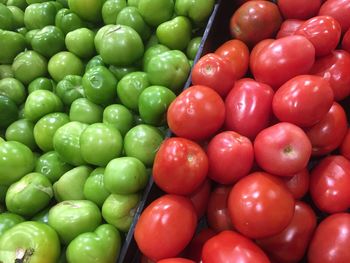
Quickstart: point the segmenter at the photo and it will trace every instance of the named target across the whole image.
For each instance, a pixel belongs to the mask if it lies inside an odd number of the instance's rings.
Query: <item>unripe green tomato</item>
[[[64,41],[64,35],[62,31],[57,27],[52,25],[48,25],[50,26],[46,26],[38,31],[33,37],[31,41],[31,45],[33,49],[47,58],[51,57],[60,51],[64,50],[65,46]]]
[[[157,55],[170,50],[169,48],[164,45],[160,44],[157,44],[153,45],[146,50],[143,57],[143,69],[146,69],[149,62],[153,57],[157,56]]]
[[[7,0],[7,6],[15,6],[19,8],[23,11],[25,10],[25,9],[28,5],[26,1],[27,0]]]
[[[20,28],[24,26],[24,13],[19,7],[13,6],[8,6],[8,8],[11,12],[13,16],[13,24],[16,29]]]
[[[126,0],[108,0],[103,4],[102,11],[102,15],[104,23],[105,24],[115,24],[116,22],[117,16],[122,9],[127,6]]]
[[[31,150],[35,150],[37,147],[34,137],[33,128],[34,130],[34,123],[26,119],[19,119],[11,124],[6,130],[5,136],[7,141],[16,141],[21,143],[25,145],[31,149]]]
[[[18,105],[22,104],[24,101],[26,97],[26,91],[24,85],[18,80],[14,78],[4,78],[0,80],[0,95],[2,95],[6,96],[12,100]]]
[[[31,93],[36,90],[43,90],[54,91],[56,85],[54,81],[51,79],[44,77],[39,77],[30,82],[28,86],[28,93]]]
[[[65,42],[67,49],[74,54],[81,58],[88,58],[92,57],[95,53],[95,49],[94,40],[95,35],[93,31],[87,28],[80,28],[70,32],[66,35]]]
[[[84,67],[82,62],[77,56],[70,52],[64,51],[63,51],[54,55],[49,61],[48,66],[48,70],[52,78],[57,82],[58,82],[68,75],[79,75],[79,76],[83,75]]]
[[[65,105],[69,106],[76,100],[85,96],[85,93],[82,84],[82,77],[77,75],[67,75],[60,81],[57,84],[55,91],[58,96],[62,101]]]
[[[25,219],[21,216],[13,213],[7,212],[3,213],[0,213],[0,237],[8,230],[18,224],[25,221]]]
[[[13,15],[9,8],[2,3],[0,3],[0,18],[1,16],[0,25],[0,29],[5,30],[13,30],[15,27],[15,23]]]
[[[188,59],[193,60],[194,60],[198,52],[202,39],[202,37],[194,37],[196,38],[192,38],[187,47],[186,52],[186,56],[187,54]]]
[[[85,66],[85,71],[87,71],[96,66],[106,66],[103,61],[101,57],[102,56],[97,55],[93,57],[87,62],[87,64]]]
[[[175,11],[177,15],[186,16],[190,18],[195,24],[200,25],[204,23],[210,15],[214,7],[215,1],[216,0],[176,0],[175,3]]]
[[[90,22],[97,23],[101,21],[102,19],[102,11],[101,13],[103,2],[104,4],[104,0],[68,0],[68,5],[70,10],[71,10],[77,14],[83,19]]]
[[[124,137],[125,134],[133,127],[134,123],[133,116],[132,112],[123,105],[119,104],[113,104],[106,107],[103,112],[103,123],[105,123],[111,125],[120,131],[121,135]]]
[[[35,221],[40,222],[46,224],[48,224],[48,219],[49,207],[45,209],[34,215],[31,219],[31,221]]]
[[[79,28],[83,27],[83,22],[79,16],[77,14],[66,8],[62,8],[64,9],[59,10],[56,15],[55,18],[55,25],[62,30],[63,33],[66,34],[69,32]]]
[[[172,0],[139,0],[138,7],[139,10],[141,14],[147,23],[152,26],[157,26],[162,23],[169,20],[173,15],[174,7],[174,1]]]
[[[18,109],[18,108],[15,102],[6,96],[0,95],[0,128],[6,128],[12,123],[17,120],[19,116]]]
[[[9,78],[10,78],[14,77],[14,73],[12,69],[12,66],[10,65],[2,64],[4,65],[0,65],[0,79]],[[0,32],[1,34],[1,30]]]
[[[103,108],[100,106],[96,104],[85,98],[80,98],[75,100],[72,104],[70,108],[69,116],[72,122],[73,121],[77,121],[83,123],[90,124],[97,123],[102,121]]]
[[[24,50],[26,46],[26,42],[24,36],[18,33],[10,31],[2,30],[0,28],[0,44],[1,48],[0,57],[0,63],[3,64],[8,64],[12,63],[14,59],[20,52],[24,51]]]
[[[55,4],[52,2],[45,2],[43,3],[35,3],[30,5],[25,9],[24,16],[24,23],[27,29],[31,30],[34,29],[40,29],[48,25],[54,25],[55,19],[55,18],[57,11]]]
[[[92,201],[100,207],[102,207],[103,204],[106,199],[110,194],[110,193],[106,188],[104,182],[104,176],[105,168],[99,167],[92,171],[89,176],[85,182],[84,187],[84,197],[88,200]]]
[[[124,77],[130,73],[138,71],[140,71],[140,67],[136,65],[132,66],[117,66],[111,65],[110,64],[109,69],[116,78],[118,81],[122,79]]]

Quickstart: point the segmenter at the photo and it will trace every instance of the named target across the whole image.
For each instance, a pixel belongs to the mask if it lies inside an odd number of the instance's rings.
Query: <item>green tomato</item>
[[[17,28],[16,31],[18,33],[25,37],[26,33],[27,35],[28,30],[24,27],[19,27],[21,28]]]
[[[3,95],[8,97],[12,100],[18,105],[22,104],[24,101],[26,97],[26,93],[24,85],[18,80],[14,78],[4,78],[0,80],[0,95]]]
[[[68,8],[68,0],[56,0],[56,2],[61,4],[62,7],[67,8]]]
[[[0,95],[0,128],[6,128],[12,123],[18,119],[18,109],[16,103],[6,96]]]
[[[172,0],[139,0],[138,8],[141,14],[145,20],[148,24],[155,27],[164,22],[169,20],[173,15],[174,7],[174,1]]]
[[[71,120],[72,121],[76,121],[84,123],[89,124],[97,123],[102,121],[103,108],[100,106],[92,102],[85,98],[80,98],[75,100],[72,104],[70,108],[69,116]]]
[[[35,51],[29,50],[30,51],[25,51],[16,56],[12,65],[12,68],[14,72],[15,78],[22,82],[25,86],[38,77],[46,75],[47,71],[47,62],[45,58],[41,55]]]
[[[5,200],[6,194],[8,187],[9,186],[0,185],[0,204],[5,204]],[[0,140],[1,142],[1,138]]]
[[[129,130],[133,127],[134,124],[133,115],[130,110],[125,107],[124,105],[118,104],[114,104],[106,107],[103,112],[103,123],[105,123],[111,125],[120,131],[121,135],[124,136],[127,132]]]
[[[33,128],[34,130],[34,123],[29,120],[25,119],[19,119],[11,124],[6,130],[5,136],[7,141],[16,141],[21,143],[25,145],[31,149],[31,150],[35,150],[37,147],[34,137]]]
[[[7,0],[7,6],[15,6],[19,8],[24,11],[25,9],[28,5],[26,1],[27,0]]]
[[[125,7],[127,6],[126,0],[108,0],[103,4],[102,11],[102,15],[104,23],[105,24],[115,24],[116,22],[117,16],[120,11]]]
[[[55,86],[56,86],[55,82],[51,79],[44,77],[39,77],[30,82],[28,86],[28,93],[31,93],[36,90],[43,90],[54,91]]]
[[[187,56],[190,60],[194,60],[198,52],[202,39],[202,37],[196,37],[192,39],[191,40],[188,45],[186,50],[186,54]]]
[[[120,156],[122,152],[123,142],[122,136],[118,130],[112,126],[107,124],[101,123],[90,124],[92,125],[85,129],[80,138],[80,143],[81,153],[83,158],[87,163],[99,166],[106,166],[109,161]]]
[[[55,229],[59,236],[63,244],[68,244],[75,238],[81,234],[87,232],[94,231],[100,224],[102,220],[100,211],[98,207],[92,202],[88,200],[70,200],[59,203],[50,209],[49,214],[48,222],[51,227]]]
[[[24,16],[24,23],[27,29],[31,30],[34,29],[40,29],[48,25],[54,25],[55,23],[55,18],[57,11],[55,4],[52,3],[54,2],[46,2],[42,3],[35,3],[30,5],[25,9]]]
[[[105,221],[110,224],[114,226],[119,230],[123,232],[128,232],[141,197],[139,194],[131,194],[127,195],[111,194],[105,201],[102,207],[102,215]]]
[[[12,69],[12,65],[8,65],[2,64],[4,65],[0,65],[0,79],[9,78],[10,78],[14,77],[14,73]],[[1,34],[1,30],[0,32]]]
[[[175,11],[177,15],[186,16],[190,18],[195,24],[201,24],[207,20],[207,19],[210,15],[214,7],[215,1],[216,0],[176,0],[175,3]]]
[[[84,68],[82,61],[75,55],[73,53],[65,51],[63,51],[54,55],[49,61],[48,66],[48,70],[52,78],[57,82],[58,82],[68,75],[77,75],[81,76],[83,74]]]
[[[25,103],[24,112],[24,117],[32,121],[36,121],[47,114],[55,112],[59,112],[63,110],[63,106],[62,102],[58,96],[52,92],[47,90],[36,90],[29,94]]]
[[[57,233],[49,226],[43,223],[31,221],[23,222],[16,225],[4,233],[0,238],[0,258],[0,262],[19,262],[42,263],[56,263],[60,254],[60,242]]]
[[[130,6],[138,7],[139,1],[141,0],[127,0],[127,5]]]
[[[161,86],[151,86],[147,88],[140,94],[138,103],[140,116],[146,124],[152,124],[150,125],[160,126],[166,124],[166,115],[168,108],[171,103],[177,96],[169,89],[165,87]]]
[[[122,79],[125,76],[130,73],[135,72],[140,70],[140,68],[139,67],[134,65],[135,66],[126,66],[126,67],[110,65],[109,68],[109,69],[116,78],[118,81]]]
[[[159,42],[159,41],[157,37],[155,31],[150,37],[147,42],[146,45],[145,49],[148,49],[153,46],[160,43]]]
[[[80,16],[81,18],[90,22],[94,22],[95,23],[101,21],[102,16],[101,15],[102,6],[104,2],[104,0],[68,0],[68,5],[70,10],[71,10]]]
[[[33,130],[35,142],[43,152],[47,152],[53,150],[53,138],[56,131],[61,127],[66,124],[70,121],[68,115],[64,113],[56,112],[52,113],[50,113],[42,117],[35,125]]]
[[[84,130],[88,127],[88,125],[80,122],[72,121],[60,127],[54,134],[53,143],[54,149],[64,161],[68,163],[76,166],[86,164],[82,157],[80,147],[80,136]]]
[[[0,29],[7,30],[11,30],[15,28],[15,23],[14,19],[13,14],[8,7],[1,3],[0,4]]]
[[[3,64],[8,64],[12,63],[17,54],[18,54],[23,51],[26,47],[26,41],[23,35],[20,34],[15,32],[3,30],[0,29],[0,44],[1,48],[0,57],[0,63]]]
[[[25,221],[25,219],[21,216],[13,213],[7,212],[5,213],[1,213],[0,216],[0,237],[8,230],[15,226],[16,225]]]
[[[144,163],[148,167],[152,166],[156,153],[160,146],[163,140],[163,136],[159,130],[152,126],[143,124],[141,124],[134,127],[125,135],[124,142],[124,149],[126,156],[134,157],[138,159]]]
[[[74,200],[84,200],[84,192],[83,194],[84,185],[88,177],[92,170],[90,167],[84,166],[78,166],[68,171],[61,176],[57,182],[55,182],[53,186],[55,198],[57,201]]]
[[[33,216],[44,208],[48,205],[53,196],[53,190],[52,185],[48,178],[43,175],[39,173],[30,173],[21,178],[21,179],[10,186],[7,192],[6,197],[6,206],[9,211],[23,216],[29,217]]]
[[[50,207],[49,209],[49,207],[45,209],[38,213],[33,217],[32,217],[31,221],[35,221],[40,222],[46,224],[48,224],[48,216]]]
[[[138,33],[132,28],[127,26],[121,25],[106,25],[99,30],[96,35],[95,40],[95,44],[97,51],[100,55],[105,63],[114,65],[119,66],[130,66],[142,57],[144,50],[144,48],[142,40]]]
[[[37,32],[39,32],[40,29],[32,29],[34,30],[29,30],[28,32],[28,29],[25,35],[26,43],[30,48],[31,44],[31,41]]]
[[[130,109],[136,111],[138,110],[138,100],[139,96],[145,88],[146,88],[150,85],[147,74],[144,72],[132,72],[121,79],[117,86],[117,93],[119,98],[124,105]]]
[[[85,95],[84,90],[82,84],[82,77],[77,75],[67,75],[60,81],[57,84],[55,91],[58,96],[62,101],[64,104],[68,106],[72,104],[75,100],[79,98],[83,98]]]
[[[85,71],[87,71],[96,66],[105,66],[105,65],[101,57],[102,56],[97,55],[93,57],[88,61],[88,62],[85,67]]]
[[[83,191],[85,199],[89,200],[93,202],[101,208],[103,204],[106,199],[110,194],[110,193],[106,188],[104,184],[104,176],[105,168],[103,168],[99,167],[92,171],[89,176],[85,182]]]
[[[146,69],[148,64],[151,59],[159,54],[163,53],[167,51],[170,51],[170,49],[164,45],[160,44],[156,44],[154,45],[153,45],[146,50],[143,57],[143,68]]]
[[[55,25],[62,30],[63,33],[66,34],[69,32],[79,28],[83,27],[83,23],[81,19],[77,14],[66,8],[63,8],[57,12],[55,19]]]
[[[24,26],[24,13],[19,7],[13,6],[8,6],[8,8],[11,12],[13,16],[13,23],[15,29],[20,28]]]
[[[88,58],[92,57],[95,53],[95,48],[94,41],[95,33],[91,30],[87,28],[80,28],[70,32],[66,35],[65,42],[66,46],[68,50],[76,55],[81,58]]]
[[[64,50],[65,48],[64,35],[62,31],[57,27],[52,25],[48,25],[41,29],[35,34],[31,40],[31,45],[33,49],[42,55],[48,58],[49,58],[60,51]]]

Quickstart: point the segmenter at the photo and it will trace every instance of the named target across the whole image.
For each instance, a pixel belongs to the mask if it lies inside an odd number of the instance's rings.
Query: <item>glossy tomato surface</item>
[[[348,52],[350,52],[350,30],[349,28],[345,34],[344,34],[341,45],[342,49]]]
[[[306,1],[302,0],[279,0],[277,3],[280,10],[282,14],[285,19],[307,19],[312,17],[316,15],[318,12],[321,5],[321,1],[319,0],[310,0]]]
[[[206,179],[197,189],[188,196],[192,202],[196,211],[198,219],[199,218],[201,218],[206,212],[210,195],[211,189],[211,181],[210,179]]]
[[[216,235],[215,231],[209,228],[204,228],[199,231],[199,233],[194,236],[190,243],[185,250],[184,255],[185,253],[186,258],[193,260],[196,262],[200,262],[202,253],[203,245],[204,247],[205,242],[211,238]]]
[[[282,37],[294,35],[294,34],[305,21],[304,20],[294,19],[288,19],[284,21],[283,22],[276,36],[277,39]]]
[[[350,129],[348,129],[346,134],[341,144],[340,149],[340,153],[345,157],[350,160]]]
[[[310,174],[307,168],[304,169],[288,177],[282,177],[284,178],[278,177],[283,180],[283,182],[291,193],[295,199],[300,199],[304,197],[308,191],[309,189]]]
[[[342,30],[343,34],[344,33],[350,28],[350,19],[349,15],[350,11],[350,2],[347,0],[327,0],[327,1],[323,3],[319,11],[319,15],[326,15],[330,16],[334,18],[340,23]]]

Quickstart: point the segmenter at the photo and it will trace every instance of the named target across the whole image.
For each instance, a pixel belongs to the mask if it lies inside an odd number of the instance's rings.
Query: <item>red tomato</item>
[[[187,195],[193,193],[205,180],[208,170],[208,159],[206,154],[200,146],[196,143],[186,139],[173,137],[164,141],[160,147],[156,155],[153,168],[153,178],[156,184],[164,191],[171,194]]]
[[[254,76],[257,81],[265,83],[269,85],[274,89],[278,89],[283,84],[290,79],[298,75],[307,74],[314,64],[315,56],[315,49],[310,41],[302,36],[293,35],[278,39],[269,44],[262,47],[260,51],[255,54],[255,56],[251,55],[250,64],[251,69]]]
[[[306,168],[289,177],[285,177],[281,178],[288,189],[291,193],[295,199],[299,199],[303,198],[308,191],[309,189],[309,173],[307,169]]]
[[[231,18],[230,25],[230,29],[232,37],[236,38],[243,41],[246,44],[251,47],[260,41],[264,39],[269,38],[274,36],[278,30],[282,22],[282,18],[278,8],[276,4],[266,1],[248,1],[238,8],[234,13]]]
[[[202,184],[202,185],[197,188],[192,194],[188,196],[192,202],[196,211],[197,217],[200,218],[206,213],[207,208],[210,194],[211,190],[211,181],[207,178]]]
[[[346,213],[340,213],[329,216],[325,219],[319,224],[311,241],[308,252],[308,263],[345,263],[350,262],[350,252],[349,248],[350,238],[350,214]]]
[[[350,29],[348,29],[348,30],[343,37],[343,39],[341,45],[342,49],[348,52],[350,52]]]
[[[225,230],[229,230],[233,229],[232,223],[228,211],[227,204],[228,196],[233,186],[218,186],[213,190],[211,194],[208,202],[207,215],[207,222],[211,229],[217,232],[220,232]]]
[[[347,121],[346,114],[344,110],[338,103],[334,102],[328,113],[327,113],[322,120],[310,128],[306,129],[306,133],[312,145],[312,155],[317,156],[328,154],[340,146],[346,134],[347,130]]]
[[[218,92],[222,97],[226,97],[227,93],[231,90],[235,82],[238,77],[231,64],[229,60],[218,55],[213,53],[209,53],[201,58],[194,66],[192,72],[192,81],[193,85],[203,85],[211,88]]]
[[[311,144],[308,138],[302,129],[292,123],[282,122],[262,130],[257,136],[254,142],[255,159],[260,167],[269,173],[280,176],[289,176],[300,171],[306,167],[311,155]]]
[[[229,195],[228,202],[228,209],[234,228],[244,235],[250,238],[262,238],[274,235],[282,231],[290,222],[293,216],[295,202],[293,196],[283,184],[282,181],[271,175],[263,172],[255,172],[243,178],[234,185]]]
[[[226,111],[225,127],[229,130],[235,131],[253,140],[257,134],[263,129],[267,127],[269,124],[272,112],[272,101],[274,92],[271,87],[265,84],[257,82],[252,79],[245,78],[236,82],[234,87],[227,96],[225,101]]]
[[[284,230],[278,234],[264,239],[257,240],[258,245],[268,254],[270,258],[277,262],[282,263],[297,263],[301,261],[305,254],[309,243],[311,239],[317,224],[316,220],[316,216],[313,210],[305,203],[297,201],[295,205],[295,211],[292,219],[288,226]]]
[[[243,236],[233,231],[223,231],[210,239],[206,242],[203,248],[202,259],[202,263],[266,263],[270,263],[269,259],[264,253],[254,242]]]
[[[346,158],[350,160],[350,129],[348,129],[346,134],[344,138],[340,147],[340,151],[342,155]]]
[[[195,263],[197,262],[188,259],[182,258],[169,258],[167,259],[163,259],[156,262],[158,263]]]
[[[151,203],[142,213],[136,225],[134,235],[137,245],[142,253],[151,259],[156,261],[158,260],[177,256],[188,244],[192,238],[196,228],[197,222],[197,218],[195,210],[190,200],[185,197],[174,195],[164,195]]]
[[[186,258],[188,258],[195,261],[196,262],[200,262],[201,260],[202,249],[206,241],[215,236],[215,232],[212,229],[208,228],[203,228],[205,229],[201,229],[199,233],[195,236],[187,247],[185,251]]]
[[[207,152],[209,163],[209,171],[208,176],[213,180],[221,184],[232,184],[249,173],[252,167],[254,158],[254,150],[251,141],[246,137],[232,131],[227,131],[220,133],[211,139],[208,146]]]
[[[298,29],[305,21],[303,20],[291,19],[287,19],[282,23],[280,28],[276,36],[277,39],[282,37],[294,35],[294,34]]]
[[[246,73],[248,69],[249,63],[249,50],[247,46],[242,41],[235,39],[234,40],[230,40],[221,45],[215,52],[215,54],[219,55],[221,57],[228,59],[231,63],[234,73],[236,79],[239,79],[243,77]]]
[[[326,15],[330,16],[334,18],[340,23],[342,30],[343,34],[344,33],[350,28],[350,1],[348,0],[328,0],[324,3],[323,3],[319,11],[319,15]]]
[[[205,139],[211,136],[220,129],[224,122],[225,116],[225,106],[221,96],[212,89],[205,86],[192,86],[181,93],[171,104],[168,109],[167,118],[170,129],[177,135],[188,139],[197,140]]]
[[[305,37],[313,44],[315,48],[315,52],[316,56],[320,57],[328,54],[336,48],[339,42],[341,35],[341,28],[339,22],[332,17],[328,16],[316,16],[304,22],[295,33],[297,35],[301,35]]]
[[[282,14],[285,19],[308,19],[314,16],[318,13],[321,4],[320,0],[306,0],[308,1],[302,0],[278,0],[277,3],[280,10]]]
[[[333,213],[345,211],[350,207],[350,193],[349,189],[350,185],[350,161],[340,155],[335,156],[329,156],[321,160],[319,164],[312,170],[310,180],[310,193],[313,201],[320,210],[329,213]]]
[[[140,263],[154,263],[156,262],[148,258],[144,255],[143,256],[142,254],[141,261]]]
[[[332,89],[329,83],[321,77],[310,75],[300,75],[288,81],[277,90],[274,96],[272,105],[274,114],[280,121],[289,122],[302,127],[309,127],[319,122],[327,113],[332,106],[334,97]]]

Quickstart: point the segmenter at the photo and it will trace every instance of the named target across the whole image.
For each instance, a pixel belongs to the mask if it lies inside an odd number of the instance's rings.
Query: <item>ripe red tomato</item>
[[[318,12],[321,5],[321,1],[319,0],[307,0],[309,1],[301,0],[281,0],[277,1],[278,6],[282,14],[285,19],[308,19],[316,15]]]
[[[313,201],[320,210],[329,213],[333,213],[345,211],[350,207],[350,193],[349,189],[350,185],[350,161],[340,155],[335,156],[329,156],[321,160],[319,164],[312,170],[310,180],[310,193]]]
[[[276,4],[266,1],[248,1],[239,7],[234,13],[231,18],[230,25],[230,29],[232,37],[241,40],[250,47],[254,46],[255,44],[264,39],[269,38],[274,36],[278,30],[282,22],[282,18],[278,8]]]
[[[194,262],[199,262],[201,261],[202,249],[206,241],[215,236],[215,232],[212,229],[208,228],[202,228],[199,233],[195,235],[195,236],[190,243],[186,248],[184,254],[186,258],[196,261]]]
[[[346,134],[347,130],[347,119],[346,114],[342,106],[335,102],[334,102],[328,113],[324,117],[321,121],[305,131],[312,145],[312,155],[319,156],[327,154],[338,148],[342,142]]]
[[[348,129],[346,134],[341,144],[340,149],[340,153],[346,158],[350,160],[350,129]]]
[[[319,11],[319,15],[326,15],[330,16],[334,18],[340,23],[342,30],[343,34],[344,33],[350,28],[350,15],[349,17],[350,11],[350,1],[348,0],[328,0],[324,3],[323,3]]]
[[[343,99],[350,95],[350,53],[342,50],[335,50],[330,54],[321,58],[317,59],[313,67],[310,72],[311,74],[318,75],[329,81],[334,93],[334,97],[336,101],[342,100]]]
[[[316,16],[304,22],[298,29],[295,34],[304,36],[313,44],[315,48],[315,52],[316,56],[320,57],[328,54],[336,48],[339,42],[341,35],[341,27],[338,21],[332,17],[328,16]]]
[[[278,39],[269,44],[262,47],[260,51],[255,54],[255,56],[251,55],[250,66],[252,72],[256,80],[267,84],[276,90],[283,84],[290,79],[298,75],[307,74],[314,64],[315,56],[315,49],[311,42],[302,36],[293,35]]]
[[[188,259],[182,258],[169,258],[167,259],[163,259],[156,262],[158,263],[195,263],[197,262]]]
[[[294,34],[298,29],[305,21],[303,20],[291,19],[287,19],[282,23],[280,28],[276,36],[277,39],[282,37],[294,35]]]
[[[225,125],[228,130],[235,131],[251,139],[254,139],[258,133],[269,125],[272,111],[272,101],[274,93],[271,87],[265,84],[257,82],[253,79],[245,78],[236,82],[234,87],[227,96],[225,101],[226,113]]]
[[[263,238],[274,235],[282,231],[290,222],[293,216],[295,202],[293,196],[283,184],[282,181],[271,175],[263,172],[255,172],[243,178],[234,185],[229,195],[228,202],[228,209],[234,228],[244,235],[250,238]]]
[[[261,50],[275,41],[275,39],[271,39],[265,39],[256,44],[252,50],[250,56],[250,64],[251,62],[256,60],[258,55],[260,54]]]
[[[209,87],[213,89],[221,95],[219,96],[225,97],[232,88],[235,82],[238,78],[229,60],[218,55],[213,53],[209,53],[201,58],[199,60],[194,66],[192,72],[192,81],[193,85],[203,85]]]
[[[246,137],[232,131],[226,131],[216,135],[216,136],[211,139],[208,146],[207,152],[209,163],[209,171],[208,175],[212,180],[222,184],[232,184],[249,173],[252,167],[254,158],[254,150],[251,141]]]
[[[277,90],[273,98],[273,111],[276,117],[281,121],[289,122],[302,127],[309,127],[319,122],[327,113],[332,106],[334,97],[332,89],[329,83],[321,77],[310,75],[300,75],[288,81]]]
[[[258,245],[269,255],[270,259],[272,259],[276,262],[283,263],[297,263],[301,261],[305,254],[309,243],[311,239],[317,224],[316,220],[316,216],[313,210],[305,203],[297,201],[295,205],[295,211],[292,219],[288,226],[284,230],[278,234],[264,239],[257,240]]]
[[[350,30],[349,28],[345,34],[344,33],[343,39],[341,45],[342,49],[348,52],[350,52]]]
[[[325,219],[319,224],[311,241],[308,252],[308,263],[341,263],[350,262],[350,252],[349,248],[350,238],[350,214],[346,213],[338,213],[330,216]]]
[[[192,86],[181,93],[169,106],[167,114],[168,124],[171,130],[177,135],[188,139],[197,140],[205,139],[213,135],[216,131],[220,129],[224,122],[225,116],[225,106],[221,96],[212,89],[205,86]]]
[[[235,79],[239,79],[243,77],[246,73],[248,69],[249,63],[249,50],[245,43],[237,39],[233,39],[235,40],[230,40],[221,45],[214,53],[218,55],[229,60],[234,71]]]
[[[303,198],[308,191],[309,189],[309,172],[306,168],[289,177],[285,177],[281,178],[288,189],[291,193],[295,199],[299,199]]]
[[[308,138],[302,129],[292,123],[282,122],[262,130],[257,136],[254,142],[255,159],[260,167],[269,173],[280,176],[290,176],[300,171],[306,167],[311,155],[311,144]]]
[[[190,200],[185,197],[174,195],[164,195],[151,203],[142,213],[136,225],[134,235],[137,245],[142,253],[151,259],[156,261],[162,259],[174,257],[178,255],[188,244],[194,235],[197,223],[197,218],[195,210]]]
[[[188,196],[192,202],[196,211],[197,217],[200,218],[206,213],[210,194],[211,190],[211,182],[208,178],[202,184],[202,185],[197,188],[193,193]]]
[[[243,236],[233,231],[223,231],[210,239],[206,242],[203,248],[202,259],[202,263],[266,263],[270,263],[269,259],[265,254],[254,242]]]

